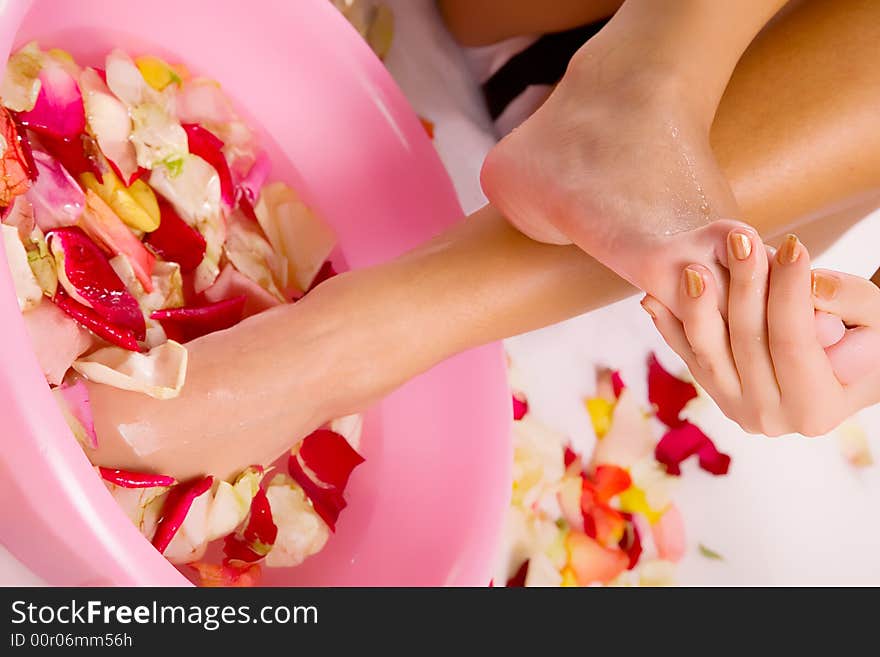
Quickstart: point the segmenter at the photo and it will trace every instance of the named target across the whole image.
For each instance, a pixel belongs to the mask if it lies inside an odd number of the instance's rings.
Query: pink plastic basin
[[[143,4],[108,0],[8,0],[0,5],[0,58],[32,39],[69,50],[80,62],[95,64],[114,46],[135,54],[150,53],[186,63],[193,72],[216,78],[266,135],[274,166],[273,177],[294,183],[337,230],[343,255],[353,269],[394,257],[459,220],[462,214],[444,170],[414,113],[379,61],[326,0],[152,0]],[[369,413],[362,447],[368,462],[354,473],[347,495],[350,503],[325,551],[295,569],[267,570],[266,583],[289,585],[486,585],[510,487],[510,404],[500,346],[492,345],[451,359],[397,391]],[[0,439],[0,542],[34,573],[54,585],[181,585],[189,582],[145,541],[112,500],[67,429],[30,350],[3,254],[0,248]]]

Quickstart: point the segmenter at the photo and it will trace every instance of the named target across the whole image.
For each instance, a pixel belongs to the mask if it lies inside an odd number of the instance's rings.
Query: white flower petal
[[[169,341],[143,354],[116,347],[109,347],[101,349],[88,356],[73,363],[74,369],[91,381],[123,389],[146,394],[157,399],[169,399],[177,397],[185,382],[187,363],[187,349],[175,341]]]
[[[266,491],[266,495],[272,510],[273,519],[279,530],[273,548],[266,557],[265,564],[269,567],[287,567],[299,565],[308,557],[321,551],[329,537],[329,529],[314,510],[300,487],[286,475],[280,474],[275,476]]]
[[[28,260],[28,255],[24,245],[19,238],[19,232],[16,227],[3,224],[0,228],[2,232],[2,239],[20,310],[25,311],[37,306],[41,302],[43,295],[43,291],[36,278]]]
[[[336,238],[331,228],[300,200],[295,191],[283,183],[277,182],[265,185],[262,189],[259,200],[255,207],[255,213],[262,229],[276,253],[287,259],[289,284],[297,284],[301,291],[307,291],[321,267],[335,247]]]

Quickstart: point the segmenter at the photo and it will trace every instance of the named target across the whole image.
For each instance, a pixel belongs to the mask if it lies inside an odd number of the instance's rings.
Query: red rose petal
[[[323,488],[316,484],[305,471],[299,461],[298,455],[292,454],[288,461],[288,470],[290,475],[302,488],[316,512],[328,526],[330,530],[335,532],[335,527],[339,514],[347,505],[342,494],[336,488]]]
[[[713,474],[725,474],[729,466],[730,457],[717,451],[711,439],[707,436],[696,426],[689,422],[685,422],[680,426],[670,429],[659,442],[655,450],[655,459],[666,467],[667,474],[680,476],[680,464],[694,454],[700,454],[700,467]]]
[[[84,306],[68,296],[59,288],[52,302],[73,319],[99,337],[111,343],[131,351],[140,351],[135,333],[132,330],[118,327],[108,322],[92,309]]]
[[[527,400],[520,398],[515,394],[512,395],[513,413],[513,419],[517,421],[521,420],[527,413],[529,408]]]
[[[629,560],[628,570],[632,570],[637,565],[643,550],[641,540],[640,534],[631,514],[623,513],[622,515],[627,522],[625,532],[619,543],[620,548],[626,553]]]
[[[28,175],[31,181],[36,181],[38,177],[39,173],[33,154],[33,150],[30,138],[24,125],[22,125],[19,119],[14,113],[10,113],[15,122],[18,140],[18,142]]]
[[[310,286],[308,291],[311,291],[321,283],[339,274],[335,269],[331,261],[327,259],[317,273]]]
[[[213,484],[213,477],[207,476],[201,479],[197,479],[187,483],[176,485],[168,494],[162,508],[161,517],[158,523],[152,542],[155,548],[163,554],[182,524],[195,499],[209,490]]]
[[[333,431],[326,429],[318,429],[303,440],[295,451],[305,466],[314,473],[318,479],[317,483],[338,489],[342,493],[354,468],[364,462],[364,458],[353,449],[344,437]]]
[[[711,440],[707,438],[708,442],[701,447],[698,452],[699,464],[702,469],[714,475],[724,475],[728,472],[731,459],[729,455],[719,452]]]
[[[242,295],[203,306],[174,308],[160,310],[151,314],[151,319],[160,321],[168,334],[166,324],[174,325],[185,342],[204,335],[231,327],[241,321],[247,297]]]
[[[673,376],[663,368],[653,353],[649,356],[648,367],[648,393],[649,401],[656,407],[656,416],[669,427],[678,427],[685,421],[679,417],[682,410],[689,401],[697,396],[696,388],[690,383]]]
[[[113,469],[102,467],[98,468],[103,479],[115,485],[126,488],[170,487],[177,483],[174,478],[166,475],[159,475],[148,473],[142,473],[134,472],[118,469]]]
[[[41,135],[40,142],[45,150],[63,166],[66,171],[77,179],[83,173],[92,173],[99,182],[103,182],[103,172],[98,157],[98,146],[94,139],[85,133],[68,138],[53,138],[46,135]]]
[[[620,374],[619,370],[614,370],[611,375],[611,379],[614,395],[618,400],[622,392],[626,387],[624,383]]]
[[[211,132],[198,124],[181,124],[187,135],[189,152],[203,159],[216,170],[219,178],[222,200],[229,208],[233,207],[235,200],[235,190],[233,186],[232,179],[228,164],[222,150],[224,142]]]
[[[428,135],[429,139],[434,140],[434,132],[435,126],[433,122],[423,117],[419,116],[419,120],[425,130],[426,134]]]
[[[182,273],[192,272],[203,260],[206,248],[205,238],[194,228],[190,226],[180,217],[169,203],[160,197],[157,197],[160,213],[160,225],[156,230],[145,236],[144,241],[151,247],[153,251],[165,260],[179,263]]]
[[[514,575],[508,580],[506,586],[509,587],[525,587],[526,576],[527,576],[530,560],[526,560],[518,569]]]
[[[258,561],[266,556],[271,549],[277,537],[277,526],[274,522],[269,502],[263,489],[259,489],[252,500],[249,514],[245,527],[242,531],[226,536],[224,543],[224,552],[226,556],[224,563],[245,562],[249,563]]]
[[[145,334],[145,323],[143,314],[137,301],[127,289],[98,246],[77,227],[67,227],[54,229],[46,236],[52,254],[63,253],[64,274],[78,295],[87,301],[96,313],[115,326],[133,331],[137,339],[143,339]]]
[[[667,473],[671,475],[680,475],[680,465],[684,460],[697,453],[706,442],[707,438],[699,428],[689,422],[684,425],[671,429],[661,438],[655,449],[655,459],[666,467]]]
[[[584,478],[582,490],[581,505],[584,527],[584,533],[604,545],[618,542],[618,538],[623,532],[625,521],[621,513],[611,507],[599,498],[591,482]]]
[[[0,158],[0,206],[4,207],[10,205],[15,197],[25,193],[31,186],[32,177],[31,172],[36,171],[35,167],[31,170],[22,146],[25,140],[21,139],[17,126],[10,112],[4,107],[0,106],[0,136],[2,136],[5,147]]]

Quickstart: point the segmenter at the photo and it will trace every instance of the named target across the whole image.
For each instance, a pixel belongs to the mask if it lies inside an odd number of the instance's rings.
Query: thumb
[[[840,317],[847,326],[868,326],[880,329],[880,289],[869,280],[853,275],[817,268],[812,275],[812,290],[815,309]]]

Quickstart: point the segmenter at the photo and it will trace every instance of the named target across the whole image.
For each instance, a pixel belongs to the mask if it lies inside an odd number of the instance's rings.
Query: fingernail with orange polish
[[[655,311],[652,307],[653,300],[649,296],[645,296],[640,303],[644,310],[650,315],[652,319],[656,319],[657,315]]]
[[[840,287],[840,282],[837,277],[827,274],[819,272],[812,272],[812,291],[813,295],[820,299],[827,300],[831,300],[836,297]]]
[[[738,231],[734,231],[729,234],[728,239],[729,246],[732,253],[737,260],[744,261],[750,256],[752,248],[751,239],[747,234]]]
[[[800,254],[800,243],[796,235],[790,234],[786,236],[786,237],[777,254],[777,259],[780,264],[791,264],[797,261]]]
[[[688,266],[685,270],[685,277],[686,289],[688,296],[695,299],[700,297],[704,290],[704,283],[702,275],[700,272]]]

